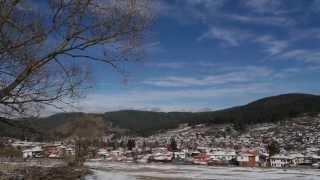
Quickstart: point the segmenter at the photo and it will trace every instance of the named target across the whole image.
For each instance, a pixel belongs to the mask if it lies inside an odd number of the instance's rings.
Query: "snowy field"
[[[168,180],[188,180],[192,179],[207,180],[255,180],[255,179],[264,180],[320,180],[320,170],[312,169],[296,169],[292,170],[272,169],[246,168],[234,167],[214,167],[204,166],[182,165],[156,164],[135,164],[113,163],[93,162],[89,162],[85,164],[90,167],[94,173],[86,178],[86,180]]]

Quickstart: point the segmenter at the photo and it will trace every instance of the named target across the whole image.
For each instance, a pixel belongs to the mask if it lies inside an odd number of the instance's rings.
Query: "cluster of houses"
[[[264,153],[258,149],[245,149],[237,150],[230,148],[217,148],[203,147],[199,146],[194,149],[179,149],[173,150],[168,143],[165,147],[158,146],[158,147],[148,147],[141,148],[137,144],[131,149],[120,147],[116,149],[113,147],[96,148],[96,154],[94,158],[104,161],[113,162],[151,163],[156,162],[192,165],[227,166],[258,167],[264,167],[285,168],[301,166],[307,166],[319,168],[320,156],[314,155],[304,155],[300,153],[282,154],[275,155],[270,157],[268,153]],[[71,156],[75,155],[74,145],[65,145],[61,142],[50,143],[34,142],[14,140],[10,145],[22,151],[22,156],[24,159],[47,158],[61,159],[67,155]]]
[[[160,161],[190,164],[229,165],[250,166],[269,166],[277,168],[281,168],[301,166],[319,167],[320,157],[320,125],[320,116],[303,116],[289,121],[280,122],[276,124],[271,123],[259,124],[251,127],[244,133],[240,133],[234,130],[231,125],[223,125],[207,126],[203,124],[199,124],[195,126],[182,125],[178,128],[162,133],[156,134],[146,138],[142,137],[134,137],[138,155],[139,152],[153,149],[143,159],[149,159],[149,162],[156,161]],[[124,142],[133,137],[122,137],[115,140],[111,137],[105,138],[106,142],[112,142],[113,149],[117,149],[117,152],[125,147],[121,146]],[[126,161],[125,157],[114,157],[115,154],[120,154],[120,156],[125,153],[113,153],[112,148],[109,150],[104,150],[102,156],[107,160],[121,159],[121,161]],[[269,157],[268,146],[273,141],[278,142],[279,147],[279,152],[275,155]],[[168,146],[173,136],[175,140],[178,152],[172,152]],[[131,156],[128,161],[133,161]]]
[[[74,146],[70,145],[67,146],[60,142],[51,143],[33,142],[16,140],[11,143],[11,146],[21,150],[22,152],[22,156],[24,159],[39,158],[53,158],[57,159],[58,158],[62,158],[68,155],[75,155],[75,153]]]
[[[320,158],[320,125],[320,116],[314,117],[302,117],[286,122],[252,125],[245,133],[236,131],[231,125],[217,125],[207,126],[203,124],[192,126],[184,124],[176,129],[170,130],[147,137],[118,136],[117,134],[111,134],[107,136],[101,137],[101,144],[95,147],[90,147],[94,152],[90,158],[113,162],[133,162],[140,163],[159,162],[181,164],[210,165],[215,166],[233,166],[256,167],[265,167],[284,168],[302,166],[319,168]],[[45,143],[14,140],[10,142],[11,146],[21,149],[23,158],[62,158],[68,155],[72,156],[75,155],[75,142],[63,142]],[[273,140],[278,143],[278,152],[270,157],[268,146]]]
[[[319,168],[320,156],[306,156],[298,153],[285,155],[280,155],[280,154],[269,157],[270,155],[253,150],[247,150],[237,151],[233,149],[212,148],[200,147],[194,150],[185,149],[177,151],[170,151],[168,148],[160,147],[159,148],[149,149],[146,151],[141,151],[141,149],[135,148],[134,150],[128,151],[122,148],[113,151],[112,148],[102,148],[98,150],[98,158],[103,161],[116,162],[131,162],[144,163],[157,162],[189,165],[190,164],[198,165],[221,166],[231,166],[254,167],[264,167],[285,168],[301,166],[305,167],[310,166],[310,167]]]

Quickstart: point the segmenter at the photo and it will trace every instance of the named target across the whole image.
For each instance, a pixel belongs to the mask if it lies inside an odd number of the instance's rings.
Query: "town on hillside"
[[[1,161],[16,159],[23,159],[23,161],[47,159],[51,159],[62,160],[68,157],[75,157],[81,155],[84,159],[94,161],[134,163],[169,163],[183,165],[233,166],[250,167],[295,168],[320,168],[320,114],[311,116],[307,115],[294,118],[289,121],[281,121],[277,123],[267,123],[248,126],[247,130],[243,132],[239,132],[231,124],[225,124],[209,126],[204,124],[191,125],[185,124],[181,124],[178,128],[155,134],[148,137],[126,136],[121,136],[114,134],[109,134],[89,143],[85,144],[84,152],[80,152],[81,147],[77,141],[73,139],[67,139],[63,141],[55,142],[32,142],[28,141],[2,137],[1,142],[2,149],[1,156]],[[3,153],[7,148],[7,154]]]

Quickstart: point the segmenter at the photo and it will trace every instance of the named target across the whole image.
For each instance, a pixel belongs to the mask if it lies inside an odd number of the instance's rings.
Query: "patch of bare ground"
[[[86,168],[84,167],[72,167],[66,166],[64,167],[27,167],[14,169],[13,171],[0,171],[0,180],[80,180],[85,179],[83,178],[91,172]]]

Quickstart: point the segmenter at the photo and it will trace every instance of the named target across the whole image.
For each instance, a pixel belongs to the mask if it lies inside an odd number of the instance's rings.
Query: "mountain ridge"
[[[191,125],[202,123],[210,125],[211,124],[218,124],[229,123],[233,124],[240,129],[245,129],[245,125],[269,122],[276,122],[300,115],[300,114],[309,113],[320,112],[320,96],[316,95],[299,93],[292,93],[288,94],[284,94],[263,98],[249,103],[245,105],[214,111],[200,112],[158,112],[150,111],[128,110],[124,110],[102,113],[85,113],[81,112],[61,113],[55,114],[51,116],[38,118],[30,118],[18,123],[20,126],[24,126],[37,132],[45,133],[58,131],[65,123],[75,121],[86,115],[93,116],[97,116],[105,120],[110,128],[110,126],[117,128],[129,130],[132,134],[147,136],[159,131],[176,128],[178,126],[183,123],[187,123]],[[0,132],[0,136],[5,136],[5,133]]]

